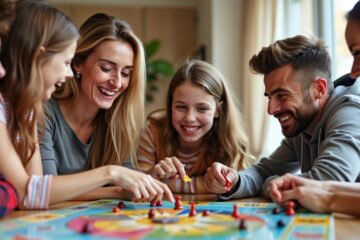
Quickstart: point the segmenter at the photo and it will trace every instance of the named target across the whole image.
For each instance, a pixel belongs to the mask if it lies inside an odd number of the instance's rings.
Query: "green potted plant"
[[[158,89],[156,82],[161,77],[171,77],[174,72],[174,67],[169,61],[161,59],[153,59],[155,55],[158,51],[160,47],[160,40],[156,39],[145,44],[144,48],[145,48],[146,67],[147,73],[146,99],[146,102],[152,102],[154,99],[154,94]]]

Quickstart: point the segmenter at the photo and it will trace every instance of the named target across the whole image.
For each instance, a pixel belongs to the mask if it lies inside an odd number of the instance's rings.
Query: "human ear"
[[[313,91],[315,99],[319,99],[326,95],[328,86],[327,85],[327,80],[323,78],[319,77],[321,78],[316,78],[313,83]]]
[[[216,118],[220,117],[221,110],[223,102],[221,102],[217,103],[217,104],[215,113],[214,118]]]

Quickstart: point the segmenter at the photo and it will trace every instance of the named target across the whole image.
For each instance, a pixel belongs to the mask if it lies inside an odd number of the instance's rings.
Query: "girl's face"
[[[193,84],[189,81],[185,81],[184,83],[176,88],[173,95],[172,110],[172,123],[179,135],[179,141],[181,149],[186,150],[196,149],[200,147],[203,138],[213,125],[214,119],[218,117],[217,105],[214,97],[202,88]]]
[[[133,69],[134,57],[134,52],[130,44],[119,40],[110,40],[100,43],[91,55],[82,63],[78,66],[74,66],[77,72],[81,73],[81,95],[93,106],[100,109],[109,109],[112,105],[114,101],[122,92],[126,90],[129,85]]]
[[[51,96],[51,95],[56,89],[56,85],[60,85],[65,82],[66,77],[73,76],[70,68],[70,64],[75,52],[76,46],[76,41],[75,41],[67,47],[64,51],[55,54],[50,58],[45,60],[41,68],[44,81],[43,98],[44,101],[48,100]]]
[[[348,47],[353,57],[353,63],[351,71],[351,77],[355,79],[356,78],[360,76],[360,22],[353,20],[348,20],[348,21],[345,32],[345,36]]]

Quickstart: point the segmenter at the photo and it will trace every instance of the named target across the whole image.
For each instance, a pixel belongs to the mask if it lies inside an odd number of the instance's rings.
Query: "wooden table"
[[[339,214],[334,214],[335,220],[335,231],[336,239],[357,240],[360,238],[360,218],[357,218],[345,215]],[[217,200],[215,195],[209,195],[206,194],[202,195],[182,195],[182,200],[189,201],[215,201]],[[11,213],[0,221],[6,220],[14,218],[21,217],[29,215],[40,212],[41,211],[18,210]],[[68,207],[84,203],[84,201],[70,201],[62,203],[51,206],[51,209],[56,209]],[[230,200],[232,201],[241,202],[270,202],[263,198],[247,198],[243,199]]]

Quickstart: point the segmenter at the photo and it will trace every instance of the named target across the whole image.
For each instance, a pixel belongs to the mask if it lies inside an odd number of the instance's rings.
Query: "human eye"
[[[209,110],[210,110],[210,108],[205,106],[200,106],[202,107],[198,107],[197,110],[198,112],[203,113]]]
[[[289,94],[280,92],[276,94],[276,98],[280,100],[285,100],[287,97],[288,95]]]
[[[175,109],[179,110],[180,111],[185,111],[186,110],[186,106],[185,105],[177,104],[176,106],[175,104]]]
[[[131,75],[132,71],[130,70],[125,70],[121,71],[121,73],[122,77],[127,78],[129,78]]]
[[[351,53],[353,57],[355,57],[359,56],[360,52],[360,50],[352,50]]]

